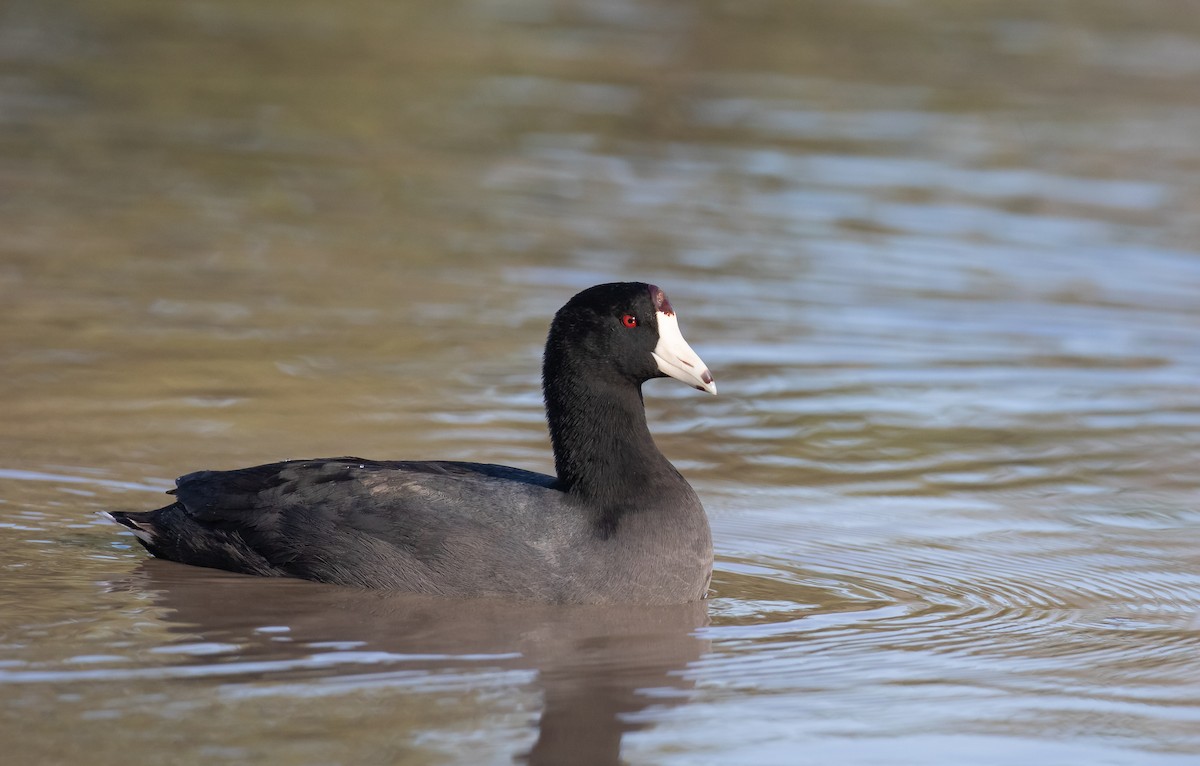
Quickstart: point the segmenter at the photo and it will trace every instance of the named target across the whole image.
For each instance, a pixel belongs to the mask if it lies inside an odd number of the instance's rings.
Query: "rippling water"
[[[1200,22],[1168,2],[609,3],[210,3],[15,3],[0,23],[0,426],[0,740],[19,763],[681,763],[1193,763],[1200,752],[1200,190]],[[550,470],[536,375],[550,314],[578,288],[614,278],[653,281],[669,291],[690,341],[715,372],[722,396],[705,398],[668,381],[646,386],[655,438],[705,498],[719,552],[711,601],[676,609],[576,609],[446,602],[245,578],[151,561],[97,510],[152,508],[175,474],[323,454],[495,461]]]

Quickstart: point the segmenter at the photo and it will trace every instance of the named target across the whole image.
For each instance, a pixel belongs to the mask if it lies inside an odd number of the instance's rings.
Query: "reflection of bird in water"
[[[361,666],[307,662],[290,666],[285,661],[316,657],[353,641],[356,651],[395,654],[369,666],[372,677],[386,669],[437,671],[488,668],[537,671],[535,683],[544,698],[535,745],[520,759],[532,764],[618,764],[623,733],[646,727],[628,718],[649,707],[684,704],[692,684],[681,671],[707,651],[708,642],[694,634],[707,623],[707,601],[671,606],[561,606],[505,603],[494,600],[453,600],[315,584],[279,578],[253,578],[148,559],[120,587],[149,593],[157,605],[172,611],[166,619],[182,644],[200,641],[239,646],[237,653],[257,663],[281,660],[281,670],[269,671],[272,679],[302,681],[342,676],[350,681]],[[263,633],[263,627],[286,628],[287,642],[274,640],[280,633]],[[204,662],[203,658],[188,656],[187,663]]]

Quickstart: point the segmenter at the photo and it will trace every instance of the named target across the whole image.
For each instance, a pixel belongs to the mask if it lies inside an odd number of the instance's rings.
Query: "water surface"
[[[13,3],[0,24],[0,669],[0,740],[15,763],[533,763],[1192,764],[1200,753],[1200,417],[1200,18],[1159,2],[553,3],[124,3]],[[711,517],[718,557],[711,601],[675,609],[595,609],[459,603],[245,578],[151,561],[97,510],[152,508],[178,473],[329,454],[494,461],[550,471],[538,386],[539,351],[551,313],[579,288],[616,278],[655,282],[668,290],[689,340],[714,371],[722,395],[707,398],[667,380],[645,387],[656,440],[700,492]]]

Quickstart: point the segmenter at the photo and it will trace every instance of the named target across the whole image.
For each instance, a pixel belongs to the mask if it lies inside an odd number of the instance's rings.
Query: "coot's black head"
[[[543,372],[545,387],[554,384],[563,376],[585,376],[590,381],[640,386],[646,380],[657,377],[673,377],[701,390],[716,394],[715,382],[705,365],[680,334],[676,315],[665,294],[656,286],[638,282],[602,284],[580,292],[558,311],[552,323],[547,341]]]

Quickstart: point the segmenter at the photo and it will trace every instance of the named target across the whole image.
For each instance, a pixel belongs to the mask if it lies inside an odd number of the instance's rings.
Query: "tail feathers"
[[[131,518],[133,514],[122,512],[101,512],[101,515],[116,523],[121,525],[132,531],[137,538],[144,543],[153,544],[155,540],[155,530],[151,523],[144,520]]]

